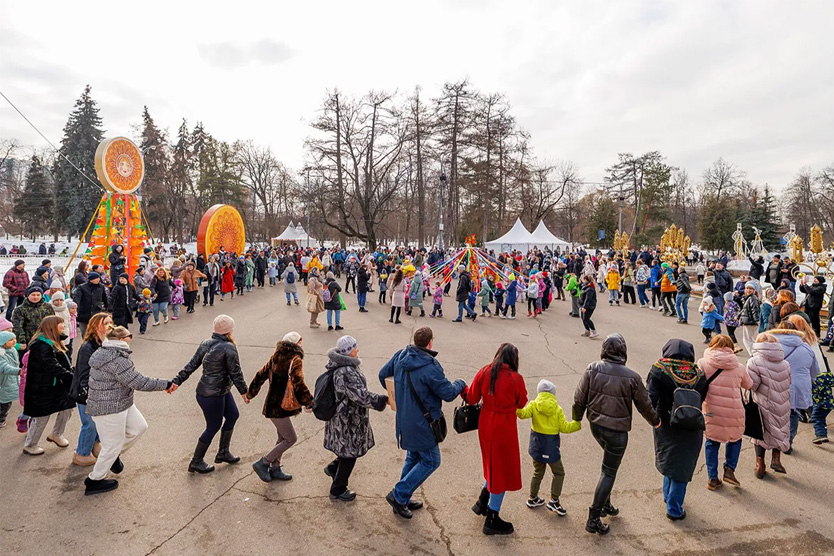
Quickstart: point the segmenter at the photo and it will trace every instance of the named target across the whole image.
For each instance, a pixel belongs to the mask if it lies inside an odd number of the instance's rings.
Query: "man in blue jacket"
[[[423,414],[409,384],[409,374],[413,390],[433,421],[442,418],[442,401],[452,402],[466,387],[464,380],[456,380],[453,384],[447,380],[442,367],[436,358],[437,352],[432,351],[433,333],[429,327],[423,327],[414,332],[413,344],[396,353],[379,373],[380,383],[385,387],[385,378],[394,377],[396,412],[396,435],[399,447],[407,451],[401,478],[386,498],[396,514],[408,519],[412,518],[412,510],[423,508],[421,502],[410,500],[416,490],[439,466],[441,461],[439,446],[435,439],[427,417]]]

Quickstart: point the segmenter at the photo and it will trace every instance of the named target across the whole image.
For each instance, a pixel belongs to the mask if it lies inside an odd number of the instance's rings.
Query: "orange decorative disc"
[[[107,191],[119,194],[130,194],[136,191],[141,184],[144,174],[144,163],[142,154],[138,147],[129,139],[124,137],[117,137],[101,141],[95,153],[95,167],[98,178]]]
[[[209,208],[203,216],[199,226],[197,243],[198,253],[202,254],[207,258],[212,254],[219,252],[221,246],[226,252],[241,254],[245,251],[245,227],[240,213],[232,205],[218,204]]]

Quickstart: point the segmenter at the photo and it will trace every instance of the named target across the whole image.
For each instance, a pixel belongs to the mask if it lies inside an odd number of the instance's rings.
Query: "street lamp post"
[[[443,198],[446,176],[443,169],[443,165],[441,163],[441,170],[439,178],[440,183],[439,206],[439,238],[438,242],[440,251],[442,252],[444,248],[444,205]]]
[[[623,185],[622,181],[620,181],[619,204],[619,215],[618,228],[622,234],[622,216],[624,196],[623,195]]]

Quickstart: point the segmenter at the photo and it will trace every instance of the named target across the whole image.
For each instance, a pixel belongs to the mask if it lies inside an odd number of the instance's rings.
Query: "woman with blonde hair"
[[[729,336],[722,334],[714,335],[698,364],[710,382],[708,391],[703,401],[703,409],[706,425],[705,460],[708,473],[707,489],[715,490],[723,486],[718,474],[719,452],[721,444],[725,444],[725,460],[723,468],[723,481],[734,486],[741,486],[734,473],[738,464],[745,427],[745,411],[742,403],[741,388],[748,389],[752,387],[752,381],[735,354],[735,344]]]
[[[81,345],[79,349],[70,390],[70,396],[77,404],[78,412],[82,423],[75,452],[72,459],[73,465],[86,466],[94,465],[101,448],[100,442],[94,422],[86,411],[89,383],[90,366],[89,361],[92,355],[101,347],[107,333],[113,324],[112,316],[104,311],[91,316]]]
[[[751,391],[759,407],[762,419],[763,440],[753,439],[756,461],[754,470],[757,478],[762,479],[766,473],[765,455],[767,450],[772,450],[772,459],[771,468],[780,473],[786,473],[780,461],[780,454],[790,448],[791,370],[789,363],[785,360],[784,351],[777,337],[769,333],[761,333],[756,338],[751,350],[751,357],[747,363],[747,371],[752,381]]]
[[[800,410],[807,410],[813,405],[812,394],[812,384],[819,372],[817,360],[813,349],[808,342],[816,340],[814,335],[810,337],[799,328],[798,322],[805,319],[798,315],[793,315],[782,321],[777,329],[770,331],[776,337],[785,352],[785,360],[789,363],[791,376],[790,391],[790,445],[796,435],[800,418]],[[790,455],[793,448],[789,446],[785,453]]]
[[[63,435],[66,425],[71,416],[75,403],[68,395],[72,381],[71,364],[67,353],[67,349],[63,342],[66,338],[64,320],[59,316],[51,315],[43,318],[28,347],[26,366],[27,370],[24,394],[24,414],[32,418],[23,449],[24,453],[35,456],[43,454],[44,450],[38,443],[52,415],[57,413],[52,432],[46,439],[64,449],[70,444]]]

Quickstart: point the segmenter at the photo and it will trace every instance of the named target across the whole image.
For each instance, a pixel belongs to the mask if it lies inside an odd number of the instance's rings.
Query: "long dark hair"
[[[394,288],[396,287],[402,282],[404,275],[403,271],[400,268],[396,273],[392,282],[392,287]]]
[[[506,363],[513,372],[518,372],[518,367],[519,357],[517,347],[510,343],[502,343],[498,349],[493,361],[490,372],[490,393],[494,395],[494,387],[500,371]]]

